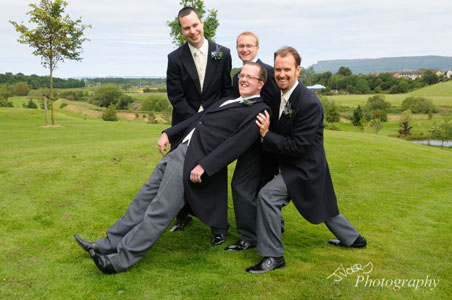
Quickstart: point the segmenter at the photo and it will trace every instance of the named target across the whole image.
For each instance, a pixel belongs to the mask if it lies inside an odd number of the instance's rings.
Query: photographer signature
[[[345,268],[342,264],[330,275],[326,278],[328,279],[333,276],[334,281],[338,281],[337,282],[341,281],[349,275],[351,275],[357,272],[362,271],[363,274],[368,274],[372,272],[373,270],[373,264],[374,263],[370,262],[365,265],[364,266],[360,264],[355,264],[347,268]]]

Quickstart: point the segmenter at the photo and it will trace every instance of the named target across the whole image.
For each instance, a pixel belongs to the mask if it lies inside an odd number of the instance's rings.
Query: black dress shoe
[[[265,257],[256,265],[252,267],[246,269],[247,272],[252,273],[264,273],[277,269],[286,267],[285,266],[285,260],[283,256],[279,257]]]
[[[366,248],[367,244],[367,242],[365,238],[360,235],[359,236],[351,246],[347,246],[341,242],[342,241],[336,239],[332,239],[328,240],[328,243],[333,245],[336,246],[345,247],[358,248],[362,248],[362,249]]]
[[[92,250],[89,250],[90,255],[99,270],[106,274],[115,274],[117,273],[114,268],[110,260],[107,256],[102,255],[99,253],[91,249]]]
[[[74,237],[77,242],[81,248],[88,252],[91,250],[93,250],[96,252],[100,253],[99,249],[95,242],[90,242],[83,239],[77,234],[74,234]]]
[[[178,219],[177,219],[175,224],[170,230],[170,232],[174,232],[181,231],[192,221],[192,217],[188,215],[188,217],[180,220]]]
[[[224,243],[226,236],[225,234],[214,234],[211,240],[210,239],[210,243],[214,246],[220,245]]]
[[[255,248],[256,246],[257,245],[252,245],[245,241],[241,240],[240,240],[234,244],[227,247],[223,250],[228,250],[239,251],[246,250],[251,248]]]

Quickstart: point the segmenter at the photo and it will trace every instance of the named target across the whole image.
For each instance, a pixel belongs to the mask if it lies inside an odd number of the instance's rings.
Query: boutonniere
[[[282,113],[290,118],[290,116],[291,118],[294,112],[294,109],[292,109],[290,103],[287,103],[287,104],[283,109]]]
[[[243,99],[239,101],[240,104],[244,106],[248,106],[248,107],[252,105],[256,102],[256,100],[248,99]]]
[[[216,45],[216,50],[212,52],[211,53],[211,58],[215,60],[221,60],[223,56],[223,52],[221,51],[221,47],[218,45]]]

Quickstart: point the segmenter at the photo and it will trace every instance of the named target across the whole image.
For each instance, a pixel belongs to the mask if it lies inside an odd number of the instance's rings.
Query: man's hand
[[[165,155],[169,148],[169,140],[168,135],[164,132],[163,132],[158,141],[158,148],[163,157]]]
[[[201,183],[201,177],[204,173],[205,172],[202,166],[198,164],[195,168],[194,167],[190,174],[190,180],[194,183]]]
[[[265,115],[261,113],[258,114],[257,117],[256,123],[260,130],[260,134],[263,139],[268,132],[269,130],[270,121],[270,117],[267,111],[266,110],[264,111]]]

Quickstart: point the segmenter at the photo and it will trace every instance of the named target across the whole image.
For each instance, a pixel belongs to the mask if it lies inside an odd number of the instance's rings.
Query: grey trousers
[[[241,239],[255,246],[257,240],[256,233],[256,206],[255,202],[261,177],[262,169],[260,149],[259,141],[257,141],[243,154],[238,158],[231,183],[231,187],[234,206],[234,210],[237,230],[241,235]]]
[[[286,185],[281,175],[279,173],[275,178],[264,186],[260,191],[257,198],[257,254],[265,257],[269,256],[274,257],[278,257],[283,256],[283,245],[281,241],[281,211],[282,207],[287,206],[290,201]],[[340,214],[324,222],[328,228],[340,241],[349,247],[358,238],[359,233],[347,219],[341,214]]]
[[[108,256],[111,261],[114,268],[117,272],[122,272],[126,270],[141,259],[144,255],[154,244],[163,233],[180,210],[184,205],[184,193],[182,176],[183,174],[183,166],[187,149],[187,144],[181,144],[176,149],[169,153],[157,164],[150,177],[140,190],[130,205],[125,215],[107,230],[107,237],[96,242],[101,253]]]

